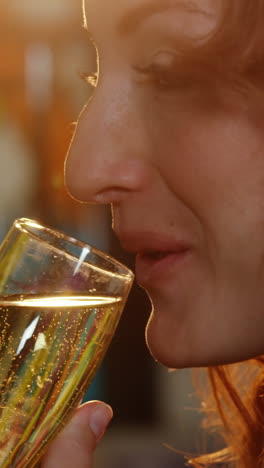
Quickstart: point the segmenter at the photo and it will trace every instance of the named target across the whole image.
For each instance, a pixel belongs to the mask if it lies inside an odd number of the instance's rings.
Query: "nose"
[[[65,179],[67,187],[72,196],[79,200],[92,203],[112,203],[121,201],[129,193],[142,190],[150,181],[150,174],[147,153],[147,144],[146,137],[137,107],[128,93],[120,88],[114,92],[112,88],[108,90],[97,89],[93,97],[83,110],[79,118],[76,130],[66,159],[65,172]]]

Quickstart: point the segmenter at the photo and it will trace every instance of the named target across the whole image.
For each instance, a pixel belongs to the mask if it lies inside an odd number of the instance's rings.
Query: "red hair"
[[[185,39],[182,44],[181,53],[179,57],[179,72],[187,67],[190,73],[196,75],[195,77],[206,83],[206,87],[210,84],[217,86],[224,83],[227,88],[246,93],[253,90],[262,93],[264,88],[264,28],[263,24],[264,20],[264,0],[258,0],[250,1],[248,0],[222,0],[220,20],[215,30],[211,32],[205,40],[197,44],[191,40]]]
[[[214,463],[223,463],[225,467],[230,466],[234,468],[262,468],[264,464],[264,369],[264,356],[242,363],[208,368],[208,374],[207,387],[197,377],[197,373],[202,371],[194,371],[197,391],[202,401],[202,411],[206,414],[202,425],[206,430],[221,436],[227,447],[215,453],[200,456],[189,460],[189,465],[197,468],[214,466]]]
[[[202,409],[205,413],[204,428],[221,434],[226,444],[226,448],[215,453],[200,456],[189,460],[189,465],[197,468],[213,466],[219,463],[235,468],[264,468],[264,356],[242,363],[208,368],[207,372],[209,384],[206,395],[198,389],[202,400]],[[216,86],[226,84],[225,88],[243,95],[248,99],[261,98],[264,102],[264,0],[222,0],[222,16],[219,24],[216,29],[202,45],[185,44],[181,60],[191,67],[193,62],[198,64],[197,71],[200,78],[212,82]],[[231,96],[227,92],[227,100]]]

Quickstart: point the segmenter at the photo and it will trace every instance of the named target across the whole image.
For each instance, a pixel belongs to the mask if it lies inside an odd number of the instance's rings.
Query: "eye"
[[[167,70],[163,70],[162,67],[157,66],[157,65],[152,64],[147,66],[142,67],[140,66],[136,66],[134,67],[136,71],[144,77],[151,83],[157,87],[163,89],[167,88],[170,82]]]
[[[148,83],[152,84],[155,88],[161,91],[170,91],[189,88],[193,83],[191,79],[181,70],[179,68],[178,64],[173,61],[169,64],[159,63],[152,63],[148,65],[144,66],[135,66],[134,69],[142,76],[146,79]]]
[[[93,72],[95,73],[81,73],[80,76],[82,80],[83,80],[89,85],[94,88],[98,87],[97,86],[98,80],[98,72]]]

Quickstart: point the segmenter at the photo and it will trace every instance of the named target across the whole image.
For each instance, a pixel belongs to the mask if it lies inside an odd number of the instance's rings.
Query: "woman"
[[[153,307],[146,331],[147,344],[154,358],[166,366],[175,368],[194,367],[208,367],[213,396],[224,427],[229,448],[213,456],[190,462],[194,466],[203,466],[211,461],[234,462],[238,468],[263,467],[262,376],[255,376],[253,389],[246,392],[247,403],[231,381],[232,366],[224,366],[246,360],[262,365],[262,358],[254,359],[264,354],[264,149],[264,71],[263,32],[264,0],[194,0],[190,2],[186,0],[85,0],[87,26],[96,46],[100,73],[92,99],[82,112],[67,160],[66,171],[67,186],[74,197],[85,202],[111,204],[114,230],[124,248],[136,254],[136,276],[151,298]],[[92,467],[92,453],[111,416],[111,409],[98,402],[94,402],[78,410],[72,422],[51,448],[43,464],[43,468],[51,468],[56,465],[71,466],[70,456],[78,468]],[[205,410],[210,410],[209,403],[204,402]]]

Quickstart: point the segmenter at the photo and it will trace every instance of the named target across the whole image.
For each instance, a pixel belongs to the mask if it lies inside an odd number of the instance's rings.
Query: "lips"
[[[160,260],[165,257],[173,253],[174,252],[168,252],[150,251],[143,252],[145,251],[141,252],[138,253],[138,254],[141,258],[146,260],[149,261],[156,261]]]
[[[128,251],[136,254],[136,275],[137,281],[145,288],[161,285],[162,282],[169,281],[172,275],[174,279],[177,272],[183,267],[185,260],[189,257],[192,250],[192,244],[182,236],[178,235],[178,239],[160,233],[154,232],[126,232],[118,235],[123,248]]]
[[[139,283],[144,287],[160,286],[164,281],[167,282],[173,277],[175,280],[175,276],[183,266],[186,259],[190,255],[190,250],[186,248],[177,251],[153,252],[141,252],[136,255],[136,276]]]

